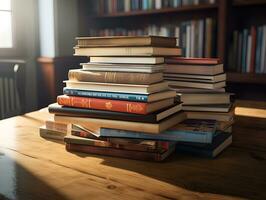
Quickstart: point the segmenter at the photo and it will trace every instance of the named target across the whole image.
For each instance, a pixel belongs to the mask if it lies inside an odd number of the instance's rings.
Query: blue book
[[[255,71],[256,73],[260,73],[260,69],[261,63],[260,65],[261,57],[261,53],[262,37],[262,28],[261,26],[257,28],[257,32],[256,47],[256,51],[255,66]]]
[[[111,99],[122,100],[133,101],[144,102],[148,102],[148,99],[149,95],[139,94],[122,93],[106,92],[93,91],[85,90],[81,90],[66,88],[63,89],[63,94],[65,94],[71,96],[80,96],[85,97],[102,98]]]
[[[176,92],[174,91],[168,90],[160,92],[154,93],[148,95],[144,94],[124,93],[109,92],[99,91],[84,90],[74,89],[69,88],[65,87],[63,90],[63,92],[65,95],[74,96],[89,97],[94,98],[100,98],[118,100],[134,101],[139,102],[150,102],[157,101],[169,98],[172,98],[176,97]]]
[[[228,133],[219,133],[213,138],[213,142],[210,144],[189,143],[182,142],[178,142],[176,146],[176,151],[178,152],[187,153],[195,155],[200,156],[211,158],[215,158],[217,156],[232,143],[232,134]]]
[[[103,128],[100,129],[100,135],[98,136],[105,137],[112,137],[141,139],[152,140],[175,141],[184,142],[207,143],[211,143],[216,131],[217,124],[217,120],[199,120],[189,119],[179,124],[175,127],[159,134],[149,134],[141,132],[128,131],[122,130]]]
[[[242,60],[241,64],[242,64],[241,72],[246,72],[247,70],[246,60],[247,54],[248,37],[248,29],[244,29],[243,32],[243,43],[242,56]]]
[[[142,3],[142,9],[144,10],[148,10],[148,0],[143,0]]]

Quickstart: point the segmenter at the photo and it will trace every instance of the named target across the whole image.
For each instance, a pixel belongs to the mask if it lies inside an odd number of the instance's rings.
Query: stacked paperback
[[[233,111],[231,100],[231,94],[225,92],[226,80],[226,75],[223,69],[223,65],[218,59],[204,58],[190,58],[174,57],[166,59],[166,69],[164,72],[164,77],[168,82],[170,87],[177,92],[177,97],[183,104],[182,108],[186,113],[188,119],[192,119],[213,120],[217,121],[217,130],[215,134],[218,135],[217,132],[230,133],[231,131],[234,120]],[[231,134],[227,134],[227,138],[231,138]]]

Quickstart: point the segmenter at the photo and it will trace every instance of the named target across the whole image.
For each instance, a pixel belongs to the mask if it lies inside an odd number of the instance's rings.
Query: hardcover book
[[[215,75],[220,74],[224,72],[223,68],[223,64],[211,65],[193,65],[175,64],[167,64],[165,68],[165,73],[171,73],[186,74],[205,75]]]
[[[214,75],[199,75],[181,74],[172,74],[164,73],[164,76],[165,80],[171,80],[182,81],[195,82],[199,82],[214,83],[224,81],[226,80],[226,75],[225,73]]]
[[[180,56],[181,54],[181,49],[179,48],[156,47],[151,47],[147,46],[148,47],[96,47],[84,48],[76,47],[74,48],[76,57],[77,56]]]
[[[94,71],[90,71],[78,69],[73,69],[75,70],[69,70],[68,75],[69,80],[73,81],[90,82],[96,82],[111,83],[132,84],[147,85],[160,82],[163,81],[163,74],[161,73],[139,73],[119,72],[110,72]]]
[[[170,106],[174,104],[174,98],[171,98],[158,101],[150,103],[135,102],[129,101],[124,101],[107,99],[95,98],[79,97],[73,96],[61,95],[57,97],[57,101],[59,105],[67,106],[70,107],[83,108],[101,110],[106,110],[118,112],[122,112],[140,114],[145,115],[153,112]]]
[[[64,95],[75,96],[89,97],[96,98],[102,98],[106,99],[123,100],[131,101],[144,102],[151,102],[158,101],[163,99],[172,98],[176,96],[176,92],[175,91],[167,90],[164,91],[151,94],[138,94],[128,93],[108,92],[101,91],[83,90],[73,89],[65,87],[63,90]]]
[[[117,138],[115,137],[122,138],[137,138],[150,140],[154,140],[177,141],[195,142],[204,143],[211,143],[217,127],[217,121],[215,120],[186,120],[182,122],[171,128],[170,129],[160,133],[161,134],[148,134],[141,132],[121,130],[115,129],[102,128],[101,127],[99,136],[104,137],[108,137],[108,138],[112,137]]]
[[[165,62],[171,64],[179,64],[196,65],[216,65],[221,63],[220,60],[221,59],[215,58],[193,58],[177,57],[170,57],[165,59]]]
[[[176,151],[184,153],[184,152],[199,156],[207,157],[211,158],[215,158],[232,143],[232,135],[229,133],[218,133],[214,138],[212,143],[210,144],[206,144],[190,143],[186,143],[178,142],[176,146]]]
[[[102,71],[111,72],[125,72],[130,73],[128,72],[141,73],[159,73],[163,72],[164,68],[164,65],[159,64],[155,65],[133,64],[119,64],[101,63],[81,63],[83,70],[95,71],[99,71],[104,72]]]
[[[136,122],[119,120],[100,119],[96,118],[75,117],[69,116],[65,116],[55,115],[54,118],[55,121],[60,122],[75,124],[79,125],[93,132],[99,133],[100,129],[100,128],[104,127],[108,128],[124,130],[133,131],[138,131],[155,134],[158,134],[172,127],[177,124],[186,119],[186,115],[182,112],[181,112],[174,114],[162,120],[155,124],[151,123]]]
[[[50,130],[45,127],[46,126],[42,126],[39,128],[39,132],[41,137],[50,139],[61,140],[63,141],[64,137],[65,135],[66,137],[66,133],[65,132],[61,132],[53,130]]]
[[[231,94],[229,93],[208,93],[204,94],[198,93],[194,94],[184,93],[177,93],[178,100],[183,103],[184,106],[189,105],[213,105],[212,107],[216,107],[212,104],[230,104],[230,98]]]
[[[142,85],[124,84],[106,83],[90,82],[70,81],[64,81],[64,84],[65,82],[67,88],[83,90],[103,91],[108,92],[130,93],[147,94],[155,93],[158,92],[163,91],[168,89],[168,83],[166,82],[165,81],[149,85]]]
[[[120,149],[112,148],[108,148],[93,146],[84,145],[76,144],[71,144],[67,143],[66,146],[66,150],[69,151],[75,151],[85,153],[102,155],[107,156],[111,156],[125,158],[138,160],[153,161],[162,161],[167,158],[170,154],[174,152],[175,148],[174,145],[170,148],[161,152],[149,152],[137,151]]]
[[[52,104],[48,106],[48,108],[49,112],[55,114],[65,116],[79,117],[98,118],[117,120],[132,121],[150,123],[157,123],[162,120],[182,110],[182,105],[179,103],[172,106],[162,109],[150,114],[144,115],[128,113],[115,112],[109,111],[96,110],[90,109],[76,108],[63,106],[56,104]]]
[[[168,79],[169,86],[187,87],[195,88],[210,89],[217,89],[222,88],[226,86],[226,82],[224,81],[219,82],[215,83],[211,83],[197,82],[180,81],[169,81]]]
[[[205,111],[212,112],[225,112],[225,113],[229,112],[232,107],[232,103],[228,103],[230,104],[223,104],[207,105],[182,105],[182,110],[187,111],[202,111],[207,112]]]
[[[176,38],[155,36],[107,36],[103,37],[77,37],[76,39],[78,44],[76,45],[79,47],[101,47],[99,46],[106,47],[114,46],[112,47],[120,46],[118,47],[125,46],[149,46],[172,47],[176,47]]]

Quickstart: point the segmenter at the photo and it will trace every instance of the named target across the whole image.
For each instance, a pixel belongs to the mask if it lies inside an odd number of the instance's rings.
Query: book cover
[[[184,152],[195,155],[200,156],[211,158],[215,158],[232,143],[232,135],[229,133],[219,133],[213,138],[213,142],[210,144],[204,144],[192,143],[178,142],[176,146],[176,151],[184,153]]]
[[[221,63],[219,58],[193,58],[177,57],[168,57],[170,58],[165,58],[165,62],[171,64],[179,64],[196,65],[217,65]]]
[[[145,115],[149,113],[153,112],[157,110],[162,109],[171,105],[174,103],[174,98],[166,99],[163,100],[150,103],[135,102],[129,101],[125,101],[106,99],[95,98],[79,97],[73,96],[61,95],[57,97],[57,101],[59,105],[68,106],[68,107],[85,108],[89,109],[106,110],[118,112],[122,112],[140,114]]]
[[[69,80],[75,81],[88,82],[97,82],[112,83],[131,84],[135,84],[146,85],[155,83],[163,81],[163,78],[162,73],[139,73],[119,72],[110,72],[94,71],[90,71],[78,69],[73,69],[75,70],[69,70],[68,75]]]
[[[66,150],[69,151],[75,151],[85,153],[102,155],[107,156],[111,156],[124,158],[131,159],[149,161],[162,161],[167,158],[170,154],[174,152],[175,148],[174,146],[170,148],[170,149],[163,152],[158,153],[156,152],[149,152],[137,151],[120,149],[112,148],[108,148],[93,146],[75,144],[71,144],[67,143],[66,146]]]
[[[144,94],[124,93],[120,93],[99,91],[83,90],[74,89],[68,88],[65,87],[63,90],[63,94],[71,96],[79,96],[84,97],[101,98],[107,99],[122,100],[132,101],[143,102],[150,102],[157,101],[168,98],[175,97],[176,95],[174,91],[172,91],[168,90],[156,93],[150,94]]]
[[[159,134],[148,134],[141,132],[131,131],[119,130],[115,129],[101,128],[100,131],[99,135],[102,137],[135,138],[150,140],[173,141],[199,142],[200,143],[211,143],[216,130],[217,125],[217,121],[215,120],[193,120],[189,121],[185,120],[184,122],[180,123],[182,125],[177,125]]]
[[[179,103],[172,106],[162,109],[150,114],[144,115],[129,113],[116,112],[108,111],[98,110],[79,108],[75,108],[63,106],[56,104],[52,104],[48,106],[48,108],[49,112],[55,114],[64,116],[83,117],[96,118],[100,118],[114,120],[118,120],[131,121],[149,123],[157,123],[162,120],[180,111],[181,111],[182,107],[180,103]]]
[[[100,128],[104,127],[108,128],[124,130],[133,131],[139,131],[154,134],[158,134],[164,131],[186,119],[186,115],[182,112],[178,112],[178,113],[172,115],[156,123],[157,124],[151,123],[137,122],[120,120],[116,120],[104,119],[94,118],[78,117],[68,116],[54,115],[54,120],[60,122],[75,124],[79,125],[94,132],[99,133],[100,129]]]

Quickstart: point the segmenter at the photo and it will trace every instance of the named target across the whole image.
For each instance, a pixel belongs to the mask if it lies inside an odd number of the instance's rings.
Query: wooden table
[[[237,116],[233,132],[234,141],[232,146],[216,159],[205,159],[176,153],[165,162],[161,163],[156,163],[93,155],[88,155],[80,153],[70,153],[65,150],[63,143],[44,139],[39,136],[38,129],[50,115],[45,111],[39,111],[1,121],[0,126],[0,199],[60,199],[162,199],[234,199],[239,198],[266,199],[266,122],[266,115],[265,110],[250,110],[237,108],[237,115],[253,115],[257,118]],[[238,101],[237,105],[241,106],[266,108],[266,102],[256,102]]]

